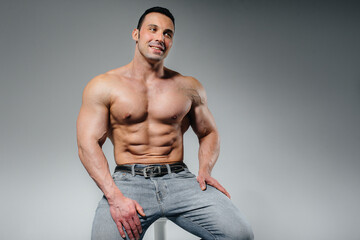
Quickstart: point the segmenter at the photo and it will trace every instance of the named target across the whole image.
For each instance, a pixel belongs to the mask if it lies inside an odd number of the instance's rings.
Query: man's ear
[[[135,28],[132,32],[132,38],[136,41],[138,41],[139,37],[139,29]]]

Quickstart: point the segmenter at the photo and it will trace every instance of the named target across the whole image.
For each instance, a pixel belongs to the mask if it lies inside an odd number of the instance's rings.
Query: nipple
[[[131,114],[129,113],[127,113],[124,118],[127,119],[131,118]]]
[[[175,118],[176,120],[178,116],[177,115],[173,115],[171,118],[175,120]]]

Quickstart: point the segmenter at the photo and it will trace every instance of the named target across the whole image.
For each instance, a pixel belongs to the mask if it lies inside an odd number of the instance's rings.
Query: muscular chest
[[[159,83],[161,84],[139,85],[128,85],[125,87],[119,88],[114,90],[112,99],[113,99],[110,111],[113,122],[123,124],[139,123],[148,120],[153,120],[168,123],[179,121],[187,114],[191,107],[191,100],[185,90],[176,84],[172,83]]]

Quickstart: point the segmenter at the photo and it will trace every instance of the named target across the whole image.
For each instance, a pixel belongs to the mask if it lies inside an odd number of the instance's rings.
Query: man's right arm
[[[89,174],[100,188],[109,202],[111,214],[123,238],[125,235],[122,226],[125,228],[127,233],[131,239],[135,237],[138,239],[141,232],[141,225],[138,217],[137,212],[143,216],[145,215],[140,205],[135,201],[124,196],[116,185],[109,171],[108,163],[101,147],[107,138],[108,130],[110,98],[110,89],[107,85],[105,76],[100,75],[89,82],[85,88],[83,94],[82,104],[77,121],[77,137],[79,158]]]

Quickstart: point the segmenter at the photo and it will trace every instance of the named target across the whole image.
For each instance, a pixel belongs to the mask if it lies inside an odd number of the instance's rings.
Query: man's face
[[[142,24],[140,31],[136,29],[133,32],[133,39],[137,41],[139,52],[147,59],[153,62],[161,61],[166,57],[169,52],[173,42],[174,26],[171,19],[165,15],[158,13],[153,12],[146,15]]]

